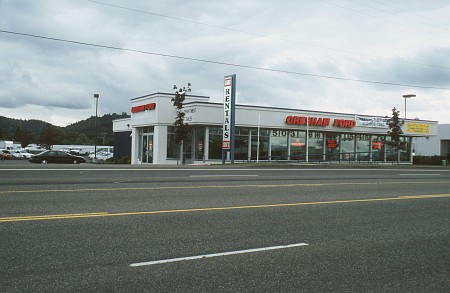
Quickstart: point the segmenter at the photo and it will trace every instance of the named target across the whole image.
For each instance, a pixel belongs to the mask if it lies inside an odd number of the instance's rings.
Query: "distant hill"
[[[0,115],[0,140],[10,140],[24,144],[35,143],[39,144],[44,129],[50,125],[54,131],[56,139],[56,144],[66,144],[85,145],[94,144],[95,138],[95,115],[86,119],[69,125],[65,127],[55,126],[49,123],[39,120],[25,120],[9,118]],[[114,145],[113,137],[112,121],[116,119],[131,117],[125,113],[120,114],[112,113],[97,118],[97,130],[98,144],[107,145]]]

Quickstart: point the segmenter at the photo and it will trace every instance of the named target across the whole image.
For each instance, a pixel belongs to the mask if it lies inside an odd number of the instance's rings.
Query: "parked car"
[[[101,152],[97,152],[96,158],[99,159],[100,160],[105,160],[110,158],[113,157],[113,154],[105,151],[99,151]],[[94,159],[95,157],[95,155],[93,154],[91,154],[88,156],[92,159]]]
[[[82,154],[82,149],[80,148],[68,147],[70,148],[65,148],[61,150],[63,151],[70,154],[74,155],[78,155]]]
[[[3,160],[7,160],[14,159],[14,157],[10,152],[9,150],[1,150],[0,153],[0,159]]]
[[[44,163],[42,164],[51,163],[69,163],[78,164],[86,162],[85,158],[82,157],[69,154],[63,151],[55,151],[51,150],[49,151],[45,151],[30,158],[29,161],[32,163]]]
[[[10,153],[17,159],[28,159],[32,157],[34,155],[25,151],[19,150],[15,150],[11,151],[10,149]]]

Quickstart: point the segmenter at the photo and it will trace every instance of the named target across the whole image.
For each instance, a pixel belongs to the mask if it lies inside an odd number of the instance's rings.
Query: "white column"
[[[169,128],[165,125],[160,125],[162,126],[155,126],[154,128],[153,145],[153,164],[163,164],[167,163],[167,128]]]
[[[204,148],[205,160],[208,161],[209,159],[209,126],[206,126],[205,129]]]
[[[134,127],[132,129],[131,149],[131,164],[138,164],[140,163],[138,157],[140,156],[139,153],[139,142],[140,136],[138,130],[138,128]]]

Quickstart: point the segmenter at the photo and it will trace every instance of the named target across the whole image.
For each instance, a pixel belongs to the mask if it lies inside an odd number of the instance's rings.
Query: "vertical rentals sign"
[[[233,75],[225,76],[224,81],[224,107],[223,130],[222,153],[222,163],[226,162],[225,161],[227,152],[230,151],[230,157],[231,163],[234,163],[234,139],[235,117],[235,102],[236,80],[236,76],[234,73]]]

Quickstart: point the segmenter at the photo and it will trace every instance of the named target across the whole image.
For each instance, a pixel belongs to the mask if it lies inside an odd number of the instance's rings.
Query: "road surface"
[[[224,166],[159,167],[92,165],[38,165],[9,163],[0,165],[0,263],[0,292],[61,292],[65,291],[128,292],[276,292],[371,291],[450,292],[450,170],[442,168],[384,167],[270,166]]]

